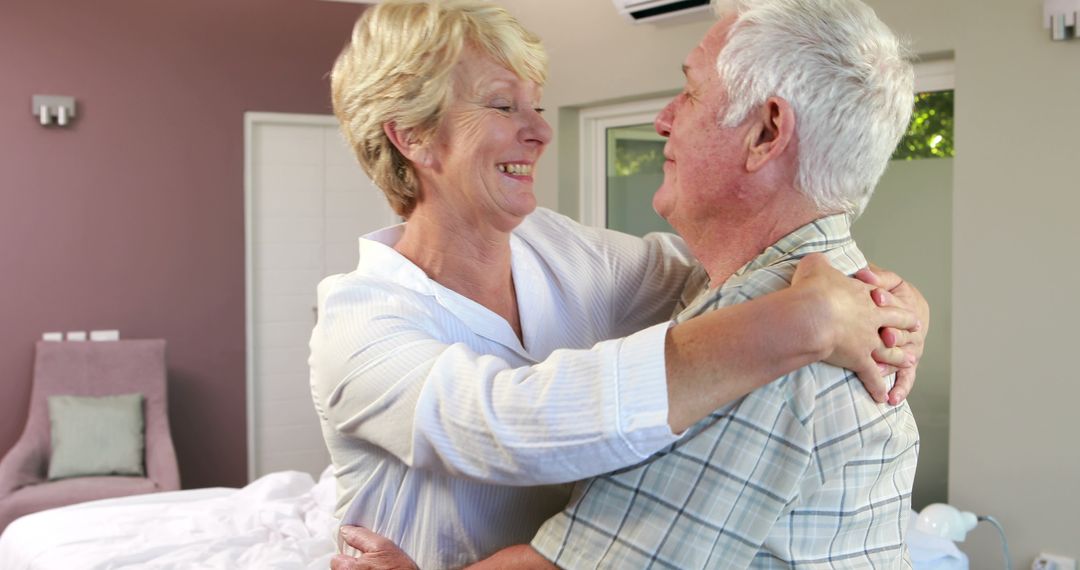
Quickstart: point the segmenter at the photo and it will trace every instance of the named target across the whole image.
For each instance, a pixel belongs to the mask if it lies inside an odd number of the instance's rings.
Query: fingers
[[[892,306],[881,306],[877,308],[879,320],[879,328],[884,327],[898,329],[910,332],[917,332],[922,328],[922,324],[916,313],[905,309]]]
[[[362,552],[366,552],[378,549],[378,545],[372,542],[382,537],[362,527],[349,525],[346,525],[339,528],[341,536],[345,543]]]
[[[334,556],[331,560],[330,566],[331,570],[365,570],[365,567],[359,559],[340,554]]]
[[[794,284],[800,281],[828,271],[835,271],[828,262],[825,256],[819,253],[813,253],[807,255],[799,261],[792,279],[792,283]]]
[[[912,357],[903,350],[899,348],[878,348],[873,351],[872,356],[874,361],[878,363],[894,367],[898,369],[903,368],[907,368],[913,365]]]
[[[864,268],[855,273],[853,277],[871,286],[880,287],[881,283],[880,277],[870,268]]]
[[[884,345],[888,348],[892,348],[897,347],[901,348],[917,357],[921,356],[924,345],[924,337],[921,331],[915,332],[910,332],[889,327],[881,329],[879,335]]]
[[[888,393],[888,388],[879,368],[878,364],[871,359],[867,359],[864,365],[851,369],[855,373],[875,402],[882,403],[887,401]]]
[[[885,347],[890,348],[895,348],[900,344],[899,341],[903,333],[897,329],[889,328],[884,328],[880,330],[879,335]]]
[[[871,293],[871,297],[876,305],[880,308],[885,309],[895,309],[907,313],[907,316],[894,311],[888,311],[884,313],[887,319],[897,318],[898,314],[904,323],[913,323],[914,326],[897,325],[892,322],[888,322],[882,326],[886,326],[915,332],[922,328],[921,320],[916,312],[911,309],[906,303],[900,302],[892,293],[880,288],[875,288]],[[914,317],[912,320],[907,317]]]
[[[903,280],[898,274],[870,263],[869,268],[876,276],[878,281],[874,285],[891,291],[905,282]]]
[[[916,374],[916,368],[909,368],[907,369],[899,370],[896,375],[896,379],[894,384],[888,395],[888,403],[895,406],[903,402],[910,393],[913,387]]]
[[[887,376],[895,373],[899,370],[897,367],[885,364],[878,363],[878,369],[882,376]]]

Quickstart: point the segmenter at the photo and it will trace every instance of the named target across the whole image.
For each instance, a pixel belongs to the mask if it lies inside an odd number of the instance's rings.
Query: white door
[[[331,116],[259,113],[246,113],[245,200],[247,260],[247,389],[249,479],[280,470],[306,471],[317,477],[330,461],[311,400],[307,362],[309,336],[315,320],[316,286],[325,275],[353,270],[357,260],[357,236],[400,221],[388,205],[382,193],[368,180],[338,131],[337,121]]]

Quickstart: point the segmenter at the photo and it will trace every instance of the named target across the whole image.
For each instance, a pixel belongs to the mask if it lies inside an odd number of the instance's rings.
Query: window
[[[932,91],[916,93],[915,104],[908,130],[892,156],[892,160],[912,160],[930,158],[950,158],[955,156],[953,131],[954,90]]]

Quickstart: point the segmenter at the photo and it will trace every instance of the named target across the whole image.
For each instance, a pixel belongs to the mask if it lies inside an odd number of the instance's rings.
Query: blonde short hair
[[[347,141],[367,174],[384,192],[396,213],[407,218],[415,208],[419,187],[413,166],[393,145],[383,130],[383,125],[390,122],[419,140],[426,140],[437,129],[452,93],[451,71],[467,47],[479,50],[521,77],[542,85],[546,81],[547,57],[538,37],[525,29],[503,8],[484,0],[389,0],[366,9],[355,25],[350,42],[338,57],[331,74],[333,107]]]

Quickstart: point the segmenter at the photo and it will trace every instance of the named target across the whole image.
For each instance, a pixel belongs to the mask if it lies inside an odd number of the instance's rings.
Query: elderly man
[[[851,221],[862,211],[908,121],[912,102],[912,70],[896,37],[859,0],[741,0],[718,7],[719,20],[684,61],[685,89],[656,117],[656,130],[667,138],[663,184],[654,197],[653,206],[681,234],[703,266],[699,287],[689,286],[677,322],[719,307],[743,302],[788,285],[799,258],[820,253],[839,269],[850,274],[866,265],[849,232]],[[918,450],[918,431],[907,403],[894,407],[876,404],[849,371],[818,362],[779,379],[700,421],[676,444],[639,466],[579,483],[569,506],[543,526],[530,546],[511,547],[473,567],[664,568],[765,568],[804,565],[852,568],[910,567],[903,541]],[[362,530],[350,529],[345,538],[365,552],[363,567],[390,568],[409,562],[384,541]],[[362,561],[340,558],[334,563],[343,569]]]

